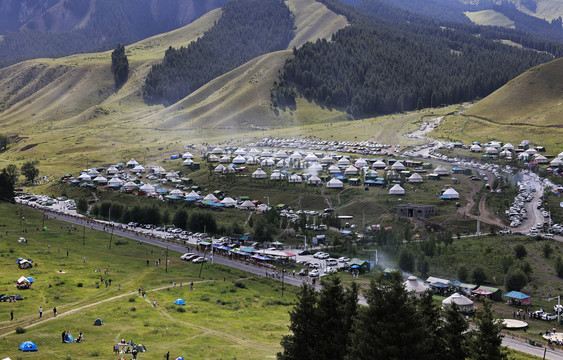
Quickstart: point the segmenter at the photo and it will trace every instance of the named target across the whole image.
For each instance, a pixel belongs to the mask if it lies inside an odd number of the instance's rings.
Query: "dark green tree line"
[[[118,44],[111,56],[112,59],[111,70],[114,76],[114,81],[117,90],[127,81],[128,77],[129,69],[129,65],[127,57],[125,53],[125,48],[123,44]]]

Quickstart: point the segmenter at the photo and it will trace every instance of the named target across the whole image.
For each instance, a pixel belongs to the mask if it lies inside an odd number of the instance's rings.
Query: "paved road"
[[[532,346],[526,341],[522,339],[516,338],[510,335],[507,335],[503,338],[502,345],[507,347],[543,358],[545,350],[545,359],[556,360],[563,360],[563,352],[547,347]]]

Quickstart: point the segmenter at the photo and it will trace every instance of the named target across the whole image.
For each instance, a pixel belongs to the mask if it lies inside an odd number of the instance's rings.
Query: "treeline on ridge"
[[[318,41],[294,50],[294,57],[286,61],[279,82],[275,84],[271,95],[274,104],[292,104],[294,99],[290,90],[293,86],[306,98],[327,106],[341,108],[354,116],[377,115],[457,103],[486,96],[529,68],[553,59],[554,55],[504,45],[497,41],[485,39],[466,29],[475,30],[484,28],[463,24],[448,24],[448,27],[439,26],[430,19],[425,23],[423,18],[375,1],[370,2],[374,7],[362,7],[362,14],[344,5],[325,0],[333,9],[345,14],[352,22],[352,26],[341,30],[332,37],[332,41]],[[563,47],[556,45],[553,49],[557,56],[563,52]],[[377,14],[386,16],[371,16],[370,8]],[[390,20],[397,17],[399,21]]]
[[[209,81],[235,68],[256,57],[269,52],[285,49],[293,37],[294,22],[292,14],[285,4],[277,0],[237,0],[227,3],[223,8],[223,14],[220,20],[200,38],[188,46],[177,49],[170,47],[166,52],[163,62],[153,66],[146,80],[143,93],[145,101],[150,104],[161,103],[165,105],[169,105],[185,97]]]

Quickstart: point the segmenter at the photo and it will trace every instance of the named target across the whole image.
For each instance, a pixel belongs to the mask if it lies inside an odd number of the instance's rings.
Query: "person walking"
[[[66,253],[67,259],[69,255],[69,253],[68,249]]]
[[[190,284],[190,290],[193,290],[193,280]]]
[[[12,311],[11,309],[10,315],[11,319],[9,320],[13,321],[14,315],[13,309]]]
[[[169,360],[170,354],[169,350],[166,354],[166,360]]]
[[[41,306],[39,309],[39,318],[43,318],[42,317],[43,308]]]
[[[55,318],[57,314],[57,310],[55,306],[53,309],[54,316]]]

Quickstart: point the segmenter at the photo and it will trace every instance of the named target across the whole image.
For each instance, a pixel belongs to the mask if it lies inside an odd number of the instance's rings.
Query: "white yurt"
[[[270,176],[270,180],[275,181],[283,180],[285,178],[284,174],[278,171],[274,171]]]
[[[116,175],[118,173],[118,169],[113,165],[112,165],[106,170],[106,174],[109,175]]]
[[[314,163],[308,168],[308,172],[311,173],[318,173],[322,171],[322,165],[321,165],[318,163]]]
[[[220,163],[227,164],[231,162],[231,160],[230,156],[226,155],[225,155],[221,157],[219,161]]]
[[[268,157],[268,158],[263,159],[260,164],[262,166],[274,166],[275,162],[273,158]]]
[[[518,156],[517,156],[519,160],[524,161],[528,161],[529,158],[529,154],[525,152],[521,152],[523,153],[518,154]]]
[[[184,194],[181,190],[177,189],[172,189],[174,190],[170,191],[169,195],[173,196],[177,196],[181,197],[185,195]]]
[[[295,174],[294,174],[290,176],[288,180],[290,184],[291,183],[302,183],[303,180],[302,179],[299,175]]]
[[[360,158],[353,164],[360,168],[364,168],[363,167],[368,165],[368,162],[363,159],[364,158]]]
[[[303,160],[305,161],[312,162],[316,162],[318,160],[316,156],[312,153],[308,153]]]
[[[327,155],[328,156],[323,157],[321,160],[321,164],[332,164],[334,161],[335,160],[331,157]]]
[[[82,173],[84,174],[81,174],[78,178],[79,181],[90,181],[93,179],[86,173]]]
[[[559,166],[563,165],[563,161],[561,160],[562,159],[556,158],[550,162],[550,165],[555,167],[559,167]]]
[[[167,180],[171,181],[172,180],[178,180],[180,177],[176,171],[171,171],[164,176]]]
[[[266,172],[265,172],[260,168],[259,168],[254,172],[252,174],[252,178],[255,179],[265,179],[267,176]]]
[[[200,195],[196,192],[192,190],[192,191],[185,196],[187,198],[196,199],[200,198]]]
[[[291,160],[294,161],[300,161],[302,158],[301,154],[297,153],[299,152],[294,152],[290,157]]]
[[[288,159],[281,159],[276,163],[276,167],[281,168],[288,168],[290,166],[289,161]]]
[[[136,173],[145,173],[146,170],[145,169],[142,165],[138,165],[134,167],[131,171],[131,172]]]
[[[229,165],[225,166],[225,172],[231,174],[231,173],[235,173],[236,171],[235,167],[231,166],[232,165]]]
[[[528,154],[530,155],[533,155],[537,153],[537,150],[532,148],[529,148],[529,149],[524,152]]]
[[[247,164],[250,165],[256,165],[260,163],[260,162],[258,158],[259,157],[249,157],[246,161]]]
[[[255,205],[249,200],[245,200],[239,207],[240,209],[247,210],[255,210]]]
[[[495,155],[499,153],[498,148],[492,147],[490,146],[485,149],[485,152],[490,155]]]
[[[210,193],[211,194],[206,195],[203,199],[203,201],[216,201],[217,199],[215,195],[214,197],[214,195]]]
[[[225,167],[221,164],[220,164],[216,166],[214,170],[215,173],[221,174],[225,172]]]
[[[342,157],[343,158],[339,159],[338,164],[340,166],[347,166],[351,164],[350,160],[346,159],[348,158]]]
[[[273,155],[271,151],[267,149],[264,149],[260,154],[261,157],[272,157]]]
[[[220,201],[223,204],[227,207],[231,207],[236,205],[237,203],[237,201],[236,201],[230,197],[227,197]]]
[[[470,149],[471,152],[481,152],[482,150],[481,146],[477,144],[475,144],[471,146]]]
[[[138,165],[140,164],[136,161],[137,160],[132,159],[128,162],[127,162],[126,166],[129,168],[133,168]]]
[[[126,182],[123,186],[123,188],[135,189],[139,187],[138,186],[136,183],[129,181],[131,182]]]
[[[383,169],[387,166],[386,165],[383,161],[379,160],[378,160],[373,163],[372,168],[377,169]]]
[[[506,150],[506,149],[500,152],[499,156],[504,158],[508,158],[512,156],[512,152],[510,150]]]
[[[358,169],[352,165],[345,169],[344,174],[347,175],[354,175],[358,174]]]
[[[248,153],[249,156],[255,157],[259,155],[260,155],[260,150],[259,152],[256,148],[252,148]]]
[[[195,156],[191,153],[189,152],[187,152],[182,155],[182,159],[193,159],[194,157]]]
[[[449,173],[449,172],[444,166],[440,165],[434,170],[434,173],[439,175],[441,176],[448,175]]]
[[[412,293],[418,298],[420,298],[423,292],[424,293],[427,289],[427,288],[422,282],[418,281],[417,277],[412,275],[408,277],[408,279],[403,284],[407,292]]]
[[[152,168],[152,172],[156,175],[166,174],[166,171],[163,167],[159,166],[156,166]]]
[[[104,185],[108,183],[108,181],[105,177],[101,176],[97,176],[97,177],[93,179],[93,183],[95,184]]]
[[[540,154],[536,154],[535,157],[535,161],[536,161],[540,164],[546,164],[548,163],[548,159],[544,156]]]
[[[238,155],[234,158],[232,162],[235,164],[243,164],[247,161],[246,160],[243,156],[239,154],[240,155]]]
[[[411,183],[421,183],[423,182],[423,178],[417,173],[413,173],[408,179],[408,182]]]
[[[108,182],[109,185],[116,186],[120,186],[124,184],[124,181],[120,179],[117,177],[112,177]]]
[[[515,148],[514,147],[511,143],[508,143],[503,146],[502,147],[503,151],[504,150],[514,151]]]
[[[238,149],[234,151],[234,155],[243,155],[241,156],[246,155],[246,150],[245,150],[242,148],[238,148]]]
[[[389,194],[392,195],[403,195],[405,194],[405,190],[399,184],[395,184],[389,191]]]
[[[314,175],[307,179],[307,184],[312,185],[320,185],[322,182],[322,180],[318,177]]]
[[[275,154],[274,157],[277,158],[283,159],[288,158],[288,154],[286,152],[282,150],[278,150]]]
[[[141,191],[145,192],[147,194],[151,194],[155,192],[155,188],[150,184],[149,183],[145,183],[138,189]]]
[[[343,182],[335,178],[332,178],[327,184],[327,188],[343,188]]]
[[[391,166],[391,169],[397,171],[401,171],[405,170],[405,167],[402,162],[398,161]]]
[[[100,173],[94,168],[90,168],[92,169],[89,169],[87,173],[88,173],[88,175],[92,177],[96,177],[100,175]]]
[[[192,159],[185,159],[183,162],[183,166],[191,166],[193,163]]]
[[[498,148],[496,149],[501,148],[501,144],[498,142],[494,141],[490,143],[489,146],[491,147]]]
[[[448,188],[442,195],[442,196],[446,196],[450,198],[451,199],[459,199],[459,193],[455,190],[452,188]]]
[[[562,152],[560,153],[559,153],[557,157],[563,159],[563,152]]]
[[[462,295],[458,293],[454,293],[449,297],[443,300],[442,302],[442,306],[444,307],[449,306],[453,303],[457,304],[460,309],[461,312],[466,313],[470,313],[474,311],[474,306],[473,301]]]
[[[340,168],[339,167],[335,165],[331,165],[328,169],[328,172],[331,174],[333,174],[341,172]]]
[[[212,154],[208,156],[208,162],[218,162],[219,160],[219,159],[216,155]]]
[[[211,153],[214,154],[219,155],[224,153],[225,152],[222,148],[218,147],[215,147],[212,151]]]

